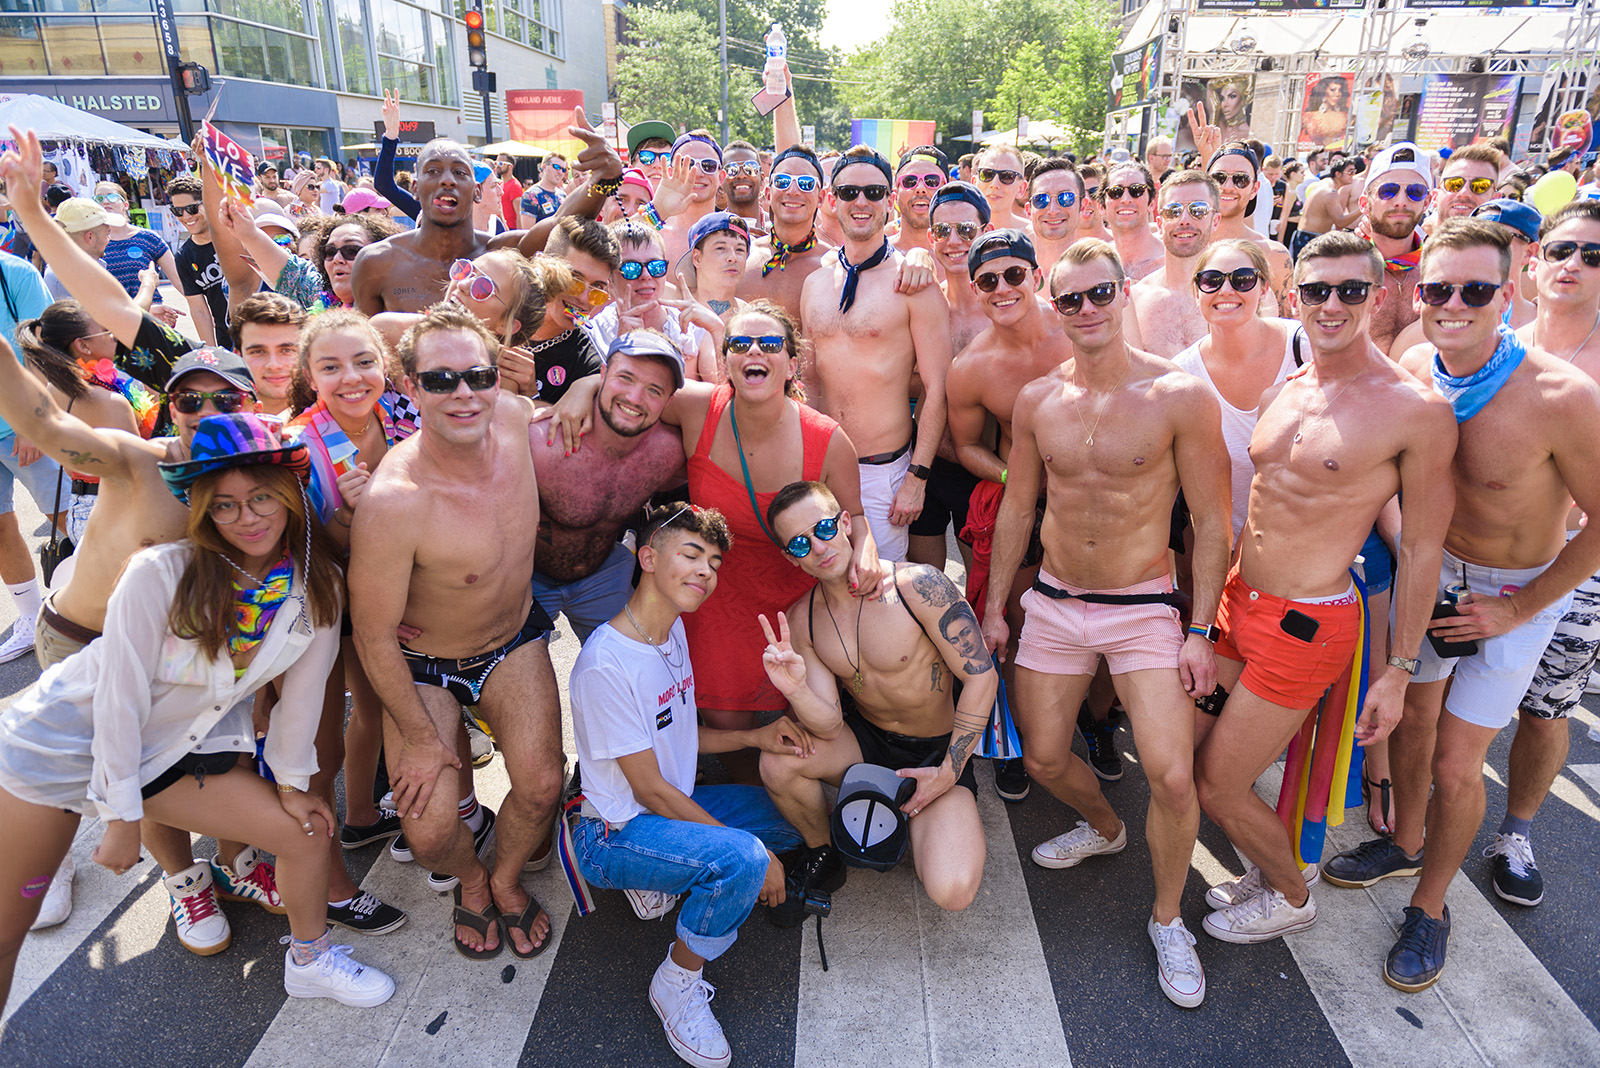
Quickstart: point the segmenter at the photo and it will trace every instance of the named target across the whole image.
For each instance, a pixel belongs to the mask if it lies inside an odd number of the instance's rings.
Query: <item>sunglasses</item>
[[[1482,177],[1469,179],[1461,176],[1443,178],[1441,184],[1445,191],[1453,194],[1461,191],[1464,187],[1469,188],[1473,194],[1480,195],[1490,192],[1494,180]]]
[[[822,541],[831,541],[838,535],[840,520],[845,513],[841,510],[837,515],[819,520],[812,529],[811,535],[799,534],[790,539],[784,547],[784,553],[796,559],[802,559],[810,555],[813,547],[813,538]]]
[[[452,282],[459,283],[467,282],[466,290],[474,300],[485,301],[497,296],[497,288],[493,280],[485,274],[470,260],[462,258],[452,262],[449,272],[449,277]]]
[[[613,297],[608,291],[593,283],[587,283],[580,279],[575,278],[572,287],[568,290],[566,295],[572,297],[580,297],[586,301],[589,306],[591,312],[596,312],[606,306]]]
[[[664,259],[654,259],[649,261],[624,261],[619,264],[618,270],[623,278],[630,281],[637,280],[647,271],[652,278],[662,278],[668,270],[668,261]]]
[[[789,189],[792,184],[803,192],[811,192],[818,188],[821,179],[808,175],[801,175],[778,174],[771,176],[770,183],[773,188],[781,191]]]
[[[761,169],[758,161],[742,161],[724,165],[726,172],[729,176],[743,175],[752,176],[757,175]]]
[[[251,398],[242,391],[228,390],[213,392],[189,391],[176,391],[168,396],[173,408],[181,414],[196,414],[201,410],[205,403],[210,402],[218,413],[230,414],[242,411]]]
[[[197,203],[184,206],[169,205],[169,209],[175,217],[181,217],[187,215],[197,215],[201,212],[203,205]]]
[[[567,173],[567,168],[562,164],[554,162],[546,164],[548,168],[563,174]]]
[[[980,224],[972,222],[959,222],[957,223],[935,223],[930,226],[930,233],[935,240],[947,240],[953,232],[957,234],[963,239],[970,241],[980,232]]]
[[[1429,192],[1428,185],[1421,183],[1412,183],[1402,187],[1400,183],[1390,182],[1378,186],[1376,192],[1379,199],[1387,201],[1396,199],[1403,188],[1406,195],[1411,201],[1419,203],[1425,200]]]
[[[722,166],[721,162],[714,158],[691,158],[691,167],[698,166],[700,170],[707,174],[715,174]]]
[[[640,149],[635,154],[636,162],[643,165],[650,165],[659,161],[665,164],[671,164],[672,154],[670,150],[662,151],[646,149]]]
[[[1195,274],[1194,281],[1200,292],[1209,294],[1219,292],[1225,280],[1236,293],[1244,293],[1252,291],[1261,279],[1256,268],[1238,268],[1230,273],[1215,269],[1202,270]]]
[[[1500,284],[1485,282],[1471,282],[1458,285],[1446,283],[1434,282],[1417,284],[1416,292],[1424,304],[1436,307],[1445,305],[1459,288],[1463,303],[1469,307],[1480,308],[1490,303],[1500,288]]]
[[[1522,193],[1514,189],[1509,189],[1500,192],[1499,196],[1519,203],[1523,201],[1523,197]]]
[[[1366,281],[1349,280],[1335,284],[1320,282],[1301,283],[1297,288],[1300,300],[1307,305],[1321,305],[1327,301],[1331,293],[1337,291],[1340,302],[1347,305],[1358,305],[1365,302],[1374,283]]]
[[[1257,180],[1252,176],[1237,172],[1217,172],[1210,175],[1219,185],[1225,187],[1231,183],[1235,189],[1245,189]]]
[[[1208,202],[1194,202],[1187,205],[1175,203],[1166,205],[1159,209],[1158,214],[1161,219],[1168,221],[1174,221],[1180,219],[1186,212],[1193,220],[1203,220],[1209,217],[1214,210]]]
[[[876,184],[867,186],[851,185],[837,185],[833,187],[833,193],[840,200],[846,202],[853,202],[864,195],[868,201],[876,203],[883,200],[889,193],[889,186]]]
[[[117,203],[126,203],[123,197],[117,194],[111,194],[94,194],[94,200],[98,203],[102,205]]]
[[[337,258],[349,262],[353,262],[365,246],[358,244],[349,244],[340,246],[327,246],[325,259],[329,260]]]
[[[946,180],[941,174],[927,174],[923,175],[907,174],[899,177],[897,183],[901,189],[910,190],[915,189],[919,184],[929,189],[937,189]]]
[[[1020,265],[1014,265],[1001,272],[986,272],[975,277],[973,282],[982,293],[993,293],[997,288],[1002,277],[1008,286],[1015,287],[1021,286],[1028,276],[1028,268]]]
[[[729,353],[748,352],[755,346],[764,354],[773,355],[783,352],[787,339],[782,335],[764,335],[760,336],[742,335],[733,335],[726,338],[724,351]]]
[[[1150,191],[1150,186],[1144,183],[1135,183],[1128,185],[1114,185],[1105,187],[1101,190],[1104,199],[1111,200],[1120,199],[1124,193],[1133,198],[1142,198]]]
[[[1085,201],[1099,198],[1100,187],[1085,187]],[[1085,204],[1085,211],[1089,206]]]
[[[991,168],[983,168],[977,171],[977,176],[980,182],[991,182],[997,179],[1004,185],[1011,185],[1023,177],[1022,173],[1014,170],[999,170]]]
[[[1046,193],[1038,193],[1033,195],[1030,201],[1035,210],[1046,210],[1050,205],[1053,199],[1055,203],[1061,207],[1066,208],[1074,206],[1076,202],[1076,194],[1070,191],[1063,190],[1053,195]]]
[[[1053,298],[1053,305],[1059,313],[1065,316],[1077,315],[1082,309],[1086,297],[1095,307],[1103,307],[1109,304],[1115,297],[1119,284],[1115,282],[1106,282],[1095,285],[1084,291],[1063,293]]]
[[[1542,258],[1549,263],[1561,263],[1571,258],[1575,252],[1581,252],[1581,261],[1585,267],[1600,267],[1600,242],[1579,242],[1566,240],[1544,243],[1542,250]]]
[[[469,389],[476,392],[492,389],[497,385],[499,378],[498,368],[491,366],[475,366],[464,371],[444,370],[431,370],[418,372],[415,376],[418,383],[426,392],[437,394],[450,394],[456,392],[460,382],[465,381]]]

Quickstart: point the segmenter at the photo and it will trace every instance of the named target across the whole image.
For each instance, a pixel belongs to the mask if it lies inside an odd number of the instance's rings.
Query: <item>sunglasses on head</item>
[[[637,280],[647,271],[652,278],[662,278],[668,270],[668,262],[664,259],[653,259],[648,261],[624,261],[620,263],[618,269],[623,278],[630,281]]]
[[[869,202],[878,202],[888,195],[889,186],[876,184],[867,186],[851,185],[837,185],[833,187],[833,193],[840,200],[846,202],[853,202],[864,195]]]
[[[1311,282],[1299,284],[1297,288],[1300,300],[1307,305],[1323,305],[1332,293],[1336,291],[1341,302],[1347,305],[1358,305],[1365,302],[1374,283],[1361,280],[1349,280],[1337,283]]]
[[[757,175],[761,169],[758,161],[741,161],[725,164],[725,169],[728,175],[733,176],[741,174],[751,176]]]
[[[781,353],[786,346],[786,338],[782,335],[763,335],[759,336],[743,335],[731,335],[726,338],[724,350],[729,353],[750,351],[754,347],[758,348],[762,353],[770,355]]]
[[[1033,195],[1030,202],[1035,210],[1046,210],[1050,205],[1052,200],[1061,207],[1066,208],[1072,207],[1076,202],[1076,194],[1067,190],[1062,190],[1053,195],[1048,193],[1041,192]]]
[[[1403,186],[1396,182],[1388,182],[1378,186],[1376,190],[1377,197],[1381,200],[1393,200],[1397,198],[1403,188],[1406,195],[1411,201],[1419,203],[1427,198],[1429,191],[1428,185],[1421,183],[1411,183]]]
[[[358,244],[349,244],[340,246],[327,246],[325,259],[342,259],[348,262],[353,262],[365,246]]]
[[[810,555],[813,547],[813,538],[820,541],[832,541],[838,534],[841,517],[846,513],[842,510],[836,516],[821,519],[814,526],[810,535],[804,534],[797,534],[785,544],[783,552],[796,559],[802,559]]]
[[[1008,286],[1015,287],[1021,286],[1028,276],[1029,269],[1020,265],[1014,265],[1001,272],[987,272],[977,275],[974,279],[974,283],[982,293],[992,293],[997,289],[999,282],[1002,278]]]
[[[1125,193],[1132,198],[1142,198],[1150,191],[1150,187],[1144,183],[1135,183],[1127,185],[1114,185],[1102,187],[1101,192],[1103,199],[1110,200],[1120,199]]]
[[[1600,242],[1579,242],[1566,240],[1544,243],[1542,250],[1542,258],[1548,263],[1561,263],[1571,258],[1575,252],[1581,252],[1581,261],[1585,267],[1600,267]]]
[[[1463,303],[1469,307],[1480,308],[1490,303],[1500,288],[1500,284],[1485,282],[1472,282],[1460,284],[1434,282],[1417,284],[1416,292],[1424,304],[1437,307],[1445,305],[1459,288]]]
[[[691,158],[691,167],[698,166],[700,170],[707,174],[714,174],[721,168],[722,164],[715,158]]]
[[[475,366],[464,371],[446,370],[440,369],[417,372],[416,380],[424,391],[435,394],[452,394],[463,380],[473,392],[489,390],[497,385],[499,377],[498,368],[491,366]]]
[[[769,181],[773,188],[781,191],[789,189],[792,184],[803,192],[810,192],[816,190],[820,182],[819,178],[809,175],[774,174]]]
[[[1441,185],[1445,191],[1453,194],[1461,191],[1464,187],[1469,188],[1473,194],[1481,195],[1489,192],[1493,185],[1493,180],[1482,177],[1468,179],[1463,176],[1453,176],[1442,179]]]
[[[1023,177],[1022,173],[1014,170],[1004,169],[983,168],[978,170],[977,175],[980,182],[991,182],[997,179],[1004,185],[1011,185]]]
[[[1115,297],[1119,284],[1115,282],[1104,282],[1079,292],[1065,292],[1054,297],[1052,303],[1058,313],[1069,316],[1078,314],[1082,309],[1085,298],[1096,307],[1103,307],[1109,304]]]
[[[980,224],[972,222],[958,222],[956,223],[933,223],[930,227],[930,233],[935,240],[947,240],[953,232],[963,239],[970,241],[980,232]]]
[[[468,282],[467,291],[474,300],[485,301],[497,295],[497,288],[493,280],[485,274],[470,260],[464,258],[453,261],[449,273],[450,281],[457,283]]]
[[[201,212],[203,205],[198,203],[182,206],[170,205],[169,209],[174,216],[179,217],[187,215],[197,215]]]
[[[1221,186],[1226,186],[1231,183],[1237,189],[1244,189],[1257,180],[1252,176],[1237,172],[1217,172],[1210,175]]]
[[[947,180],[940,174],[926,174],[922,175],[910,174],[902,174],[896,182],[901,189],[910,190],[914,189],[920,184],[929,189],[936,189]]]
[[[1209,217],[1215,209],[1207,202],[1193,202],[1186,205],[1176,203],[1168,204],[1160,208],[1158,214],[1161,219],[1171,221],[1180,219],[1186,212],[1193,220],[1203,220]]]
[[[1195,284],[1201,292],[1209,294],[1219,292],[1225,280],[1238,293],[1244,293],[1253,290],[1259,282],[1259,273],[1255,267],[1247,267],[1228,272],[1215,269],[1208,269],[1197,272],[1194,277]]]
[[[662,150],[640,149],[635,154],[635,158],[638,163],[644,165],[650,165],[659,161],[665,164],[671,164],[672,154],[670,150]]]
[[[181,414],[195,414],[199,412],[208,400],[219,414],[230,414],[242,411],[251,398],[240,390],[209,391],[174,391],[169,397],[172,407]]]

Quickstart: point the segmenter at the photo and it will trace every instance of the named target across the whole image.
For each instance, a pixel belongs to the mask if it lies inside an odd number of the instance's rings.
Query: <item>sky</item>
[[[890,25],[893,0],[827,0],[826,13],[819,40],[824,46],[840,48],[848,53],[877,39],[887,32]]]

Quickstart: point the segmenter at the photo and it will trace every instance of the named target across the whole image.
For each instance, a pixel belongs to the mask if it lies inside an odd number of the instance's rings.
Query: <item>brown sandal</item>
[[[544,910],[537,898],[529,893],[527,903],[519,914],[512,916],[506,913],[501,916],[505,943],[513,955],[519,959],[527,960],[538,956],[548,949],[553,939],[553,924],[542,941],[530,952],[524,953],[520,951],[509,933],[512,928],[520,929],[532,941],[530,926]]]
[[[455,905],[452,924],[471,928],[486,939],[491,926],[499,928],[499,942],[494,948],[474,949],[462,942],[452,933],[452,941],[458,953],[471,960],[488,960],[498,956],[509,940],[500,912],[492,902],[482,911],[473,911],[462,904],[462,889],[459,882],[453,891]]]

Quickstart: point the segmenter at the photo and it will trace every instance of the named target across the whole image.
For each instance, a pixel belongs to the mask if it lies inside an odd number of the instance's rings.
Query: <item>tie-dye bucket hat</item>
[[[276,464],[288,467],[304,485],[310,481],[310,464],[308,450],[303,442],[283,443],[272,429],[256,413],[233,413],[208,416],[201,420],[190,445],[191,460],[183,462],[166,462],[158,464],[165,484],[185,504],[189,503],[189,490],[201,475],[231,468],[259,464]]]

